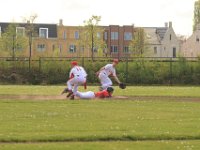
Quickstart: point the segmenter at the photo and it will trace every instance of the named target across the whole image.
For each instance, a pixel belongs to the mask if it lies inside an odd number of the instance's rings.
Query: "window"
[[[84,45],[83,45],[81,46],[80,47],[80,52],[84,52]]]
[[[172,35],[170,33],[170,40],[172,40]]]
[[[48,38],[48,28],[40,28],[39,31],[39,37],[44,38]]]
[[[69,46],[69,52],[71,53],[75,53],[76,51],[76,46],[72,44],[72,45]]]
[[[104,39],[107,40],[108,36],[107,38],[108,35],[107,34],[109,33],[105,32],[104,33]]]
[[[93,47],[93,52],[97,53],[96,52],[98,51],[98,47]]]
[[[111,48],[111,53],[117,53],[118,51],[118,47],[114,45],[112,45]]]
[[[52,47],[52,51],[55,51],[56,47],[57,46],[53,44]]]
[[[38,44],[37,47],[37,51],[42,52],[46,50],[46,48],[45,44]]]
[[[124,46],[123,52],[125,53],[129,53],[129,47],[128,46]]]
[[[130,32],[125,32],[124,35],[124,40],[132,40],[132,33]]]
[[[25,36],[25,28],[23,27],[16,27],[16,33],[17,37],[21,37]]]
[[[23,51],[23,49],[22,45],[18,44],[16,44],[16,50],[19,51]]]
[[[63,39],[67,39],[67,34],[65,30],[63,33]]]
[[[59,51],[61,54],[62,50],[62,44],[59,44]]]
[[[97,32],[97,38],[100,39],[101,37],[101,36],[100,32]]]
[[[79,32],[77,31],[75,31],[75,36],[74,34],[75,38],[75,39],[79,39]]]
[[[154,47],[154,54],[157,54],[157,47]]]
[[[111,32],[111,40],[118,40],[118,32]]]

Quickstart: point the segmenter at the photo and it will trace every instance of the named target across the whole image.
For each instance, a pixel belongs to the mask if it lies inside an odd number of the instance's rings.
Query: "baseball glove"
[[[119,86],[119,88],[124,89],[126,88],[126,84],[124,83],[120,83]]]

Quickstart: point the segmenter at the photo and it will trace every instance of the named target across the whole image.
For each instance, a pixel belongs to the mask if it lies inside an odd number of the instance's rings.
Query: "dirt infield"
[[[114,96],[114,97],[107,99],[104,100],[170,100],[181,101],[200,102],[200,98],[198,97],[185,97],[167,96]],[[14,100],[69,100],[64,96],[66,95],[0,95],[0,100],[7,100],[5,99]],[[75,100],[79,100],[77,97]],[[94,99],[97,100],[102,100],[100,99]]]

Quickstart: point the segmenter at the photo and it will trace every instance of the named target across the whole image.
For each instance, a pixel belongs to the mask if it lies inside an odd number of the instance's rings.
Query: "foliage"
[[[200,23],[200,0],[196,0],[198,1],[195,1],[194,8],[193,24],[193,30],[194,32],[197,28],[197,27]]]
[[[1,37],[0,42],[1,46],[0,44],[1,51],[5,51],[6,52],[8,56],[16,57],[16,55],[20,55],[27,46],[27,40],[26,36],[19,32],[19,34],[16,30],[18,26],[17,24],[13,23],[11,25],[10,23],[3,34],[2,35],[2,39]]]
[[[191,61],[184,58],[178,58],[180,59],[175,61],[171,60],[148,60],[144,58],[139,58],[141,59],[124,60],[119,63],[116,68],[117,74],[120,80],[121,81],[127,83],[127,85],[139,85],[143,84],[148,85],[155,84],[159,85],[161,84],[165,85],[174,84],[187,84],[196,85],[200,84],[200,65],[199,61]],[[38,60],[21,59],[17,58],[14,60],[11,58],[0,59],[0,83],[25,84],[63,84],[67,81],[70,69],[70,61],[74,59],[66,58],[55,57],[53,58],[42,58]],[[109,63],[110,63],[110,59],[104,59],[96,58],[93,60],[90,58],[85,58],[81,57],[76,59],[80,65],[84,67],[88,75],[87,82],[88,80],[88,84],[100,84],[98,79],[95,74],[100,68]],[[14,72],[16,72],[18,78],[16,78],[16,82],[12,82],[8,77]],[[116,83],[113,79],[113,84],[116,85]]]
[[[138,28],[134,34],[134,37],[132,41],[131,41],[129,46],[132,56],[142,57],[144,55],[146,47],[147,43],[146,45],[145,34],[144,29],[140,28]]]
[[[104,31],[105,30],[98,26],[98,25],[101,20],[101,17],[99,16],[93,16],[88,20],[84,21],[85,26],[80,29],[81,32],[80,35],[79,45],[83,46],[86,50],[90,51],[90,53],[93,60],[93,58],[95,53],[97,53],[98,56],[103,56],[103,51],[105,48],[105,43],[103,39]]]

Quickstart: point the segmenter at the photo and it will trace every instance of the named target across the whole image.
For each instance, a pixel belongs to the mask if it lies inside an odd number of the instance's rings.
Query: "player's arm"
[[[115,81],[119,84],[121,83],[117,76],[115,75],[114,77]]]
[[[105,69],[105,67],[103,67],[98,71],[96,73],[97,77],[101,71]]]

